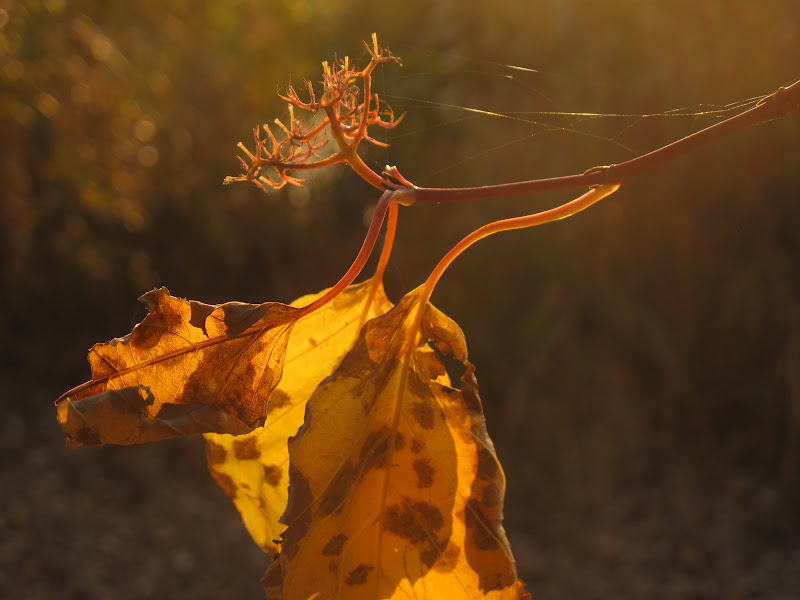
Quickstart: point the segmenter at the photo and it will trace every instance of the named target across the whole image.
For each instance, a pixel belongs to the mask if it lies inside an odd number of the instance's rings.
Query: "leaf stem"
[[[322,296],[313,302],[299,309],[293,318],[300,318],[316,310],[331,301],[353,282],[363,268],[373,250],[385,217],[392,203],[395,192],[387,189],[381,196],[377,204],[366,236],[359,252],[348,270],[337,283]],[[381,257],[391,249],[391,242],[387,250],[386,243]],[[385,259],[388,261],[388,254]]]
[[[367,319],[369,312],[378,290],[382,286],[383,276],[390,257],[396,231],[399,204],[396,202],[391,202],[389,209],[387,225],[382,249],[375,272],[371,280],[371,288],[363,309],[356,332],[356,339]]]
[[[396,231],[398,215],[398,210],[399,206],[397,202],[392,202],[389,209],[387,224],[382,251],[373,278],[381,282],[388,263],[393,245]]]
[[[581,196],[557,207],[530,215],[501,220],[490,223],[479,228],[466,236],[452,248],[439,262],[421,287],[417,311],[411,328],[412,332],[418,331],[421,323],[423,314],[435,287],[444,272],[461,253],[478,241],[490,235],[504,231],[533,227],[557,220],[564,219],[584,210],[614,192],[620,187],[619,183],[600,185],[592,189]],[[407,341],[407,351],[416,343],[416,334],[411,334]]]

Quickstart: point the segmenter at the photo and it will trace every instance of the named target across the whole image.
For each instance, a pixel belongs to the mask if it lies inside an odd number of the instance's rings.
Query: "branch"
[[[410,187],[403,196],[410,202],[461,202],[539,193],[549,191],[581,188],[622,182],[636,175],[652,170],[689,152],[745,128],[785,116],[800,107],[800,80],[788,86],[781,87],[774,93],[764,98],[754,107],[737,115],[641,156],[619,164],[595,167],[582,174],[487,186],[463,188],[430,188]],[[386,187],[397,189],[396,182],[385,181]]]

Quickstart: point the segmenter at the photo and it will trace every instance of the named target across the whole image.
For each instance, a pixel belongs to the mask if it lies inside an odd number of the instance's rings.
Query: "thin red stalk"
[[[360,318],[356,333],[357,336],[366,321],[378,289],[382,284],[383,276],[390,257],[396,231],[399,205],[395,202],[391,202],[389,210],[388,217],[382,250],[378,262],[375,273],[371,279],[371,286],[370,291]]]
[[[499,232],[532,227],[553,221],[567,218],[589,207],[605,197],[616,191],[619,187],[618,183],[601,185],[592,189],[581,196],[557,207],[530,215],[496,221],[483,226],[467,235],[450,250],[436,266],[422,287],[417,310],[411,330],[413,332],[418,330],[427,304],[435,287],[442,275],[454,260],[469,247],[478,241],[488,236]],[[412,333],[407,342],[407,353],[415,342],[416,336]]]
[[[614,182],[621,182],[631,177],[651,170],[695,149],[750,126],[784,116],[800,106],[800,80],[786,87],[782,87],[751,109],[641,156],[619,164],[594,168],[582,174],[512,183],[468,188],[411,188],[408,196],[417,202],[461,202],[522,195],[567,189],[572,189]]]
[[[300,141],[305,141],[309,140],[321,132],[324,128],[328,126],[328,117],[326,116],[316,125],[301,134],[293,134],[291,138]],[[283,141],[288,141],[288,138]]]
[[[371,99],[371,75],[377,63],[372,62],[364,70],[361,74],[363,81],[363,95],[364,99],[363,104],[363,110],[354,141],[354,148],[357,147],[366,132],[368,123]]]
[[[287,163],[272,159],[259,159],[254,162],[252,167],[259,170],[271,167],[279,168],[284,171],[307,170],[317,169],[347,161],[347,159],[340,151],[316,162],[302,163]]]
[[[385,191],[380,198],[375,208],[370,226],[361,248],[351,266],[342,278],[325,294],[313,302],[301,308],[299,312],[294,314],[292,318],[299,318],[316,310],[331,301],[353,282],[363,268],[373,250],[386,214],[392,202],[394,191]]]
[[[399,206],[396,202],[392,202],[390,206],[387,224],[382,251],[373,278],[377,280],[382,281],[384,273],[390,257],[395,236],[398,216],[398,210]]]

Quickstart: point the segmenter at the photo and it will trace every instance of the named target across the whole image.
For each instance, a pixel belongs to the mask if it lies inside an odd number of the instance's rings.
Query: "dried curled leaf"
[[[89,352],[92,380],[59,398],[57,405],[58,419],[70,445],[131,444],[209,432],[242,434],[261,426],[265,421],[267,399],[280,380],[288,337],[293,325],[296,309],[279,303],[250,304],[231,302],[215,306],[172,297],[165,287],[149,292],[140,298],[150,312],[127,336],[96,345]]]
[[[264,426],[248,434],[239,436],[206,434],[208,464],[212,475],[234,502],[253,539],[272,557],[276,554],[279,547],[276,541],[286,526],[278,522],[286,507],[289,481],[287,439],[296,433],[303,421],[305,404],[320,381],[331,374],[354,343],[361,325],[367,320],[384,313],[392,307],[379,282],[370,281],[350,287],[330,303],[297,321],[288,343],[282,380],[270,397],[267,410],[268,417]],[[326,293],[326,289],[316,295],[305,296],[293,302],[293,306],[306,306]]]
[[[289,442],[290,478],[288,506],[281,520],[289,525],[283,535],[280,555],[270,566],[263,580],[268,598],[290,600],[313,598],[375,599],[380,598],[521,598],[524,594],[501,522],[505,480],[486,429],[472,366],[466,360],[466,344],[458,326],[433,307],[426,308],[420,332],[412,330],[413,316],[419,305],[417,292],[412,292],[389,312],[366,323],[353,347],[332,375],[321,382],[307,403],[303,426]],[[462,391],[452,388],[438,353],[451,354],[466,365]],[[409,352],[405,351],[408,338],[415,343]]]

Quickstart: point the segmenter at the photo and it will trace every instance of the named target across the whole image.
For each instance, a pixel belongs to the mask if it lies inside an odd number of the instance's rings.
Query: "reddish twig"
[[[414,187],[406,192],[406,199],[418,202],[462,202],[540,193],[550,191],[582,188],[605,184],[622,182],[636,175],[652,170],[689,152],[745,128],[784,116],[797,109],[800,104],[800,80],[790,85],[779,88],[776,92],[762,99],[755,107],[653,151],[625,162],[614,165],[595,167],[581,174],[488,186],[461,188],[424,188]]]

